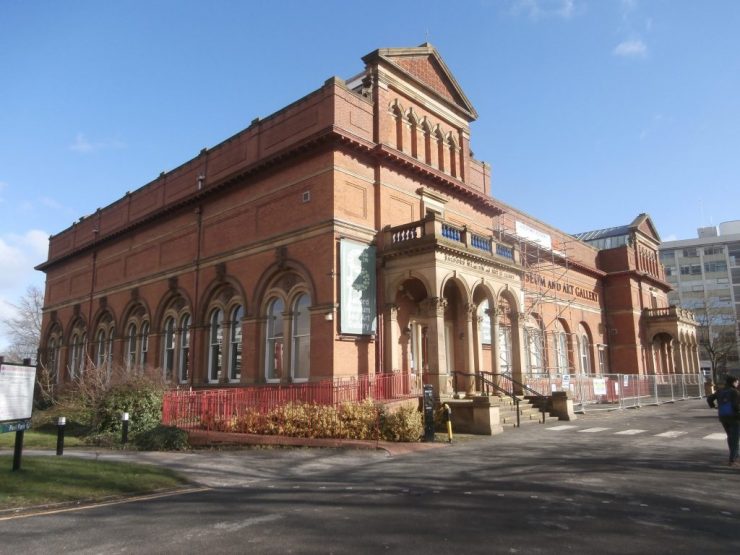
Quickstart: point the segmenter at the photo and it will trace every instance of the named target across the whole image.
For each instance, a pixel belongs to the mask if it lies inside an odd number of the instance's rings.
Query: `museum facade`
[[[478,115],[435,48],[425,43],[417,48],[378,49],[364,57],[365,69],[352,79],[329,78],[319,89],[249,127],[50,238],[48,260],[37,268],[47,274],[40,360],[61,382],[73,379],[90,366],[133,372],[146,367],[159,370],[171,384],[195,387],[305,382],[382,373],[406,373],[432,385],[439,396],[462,386],[452,381],[454,373],[509,373],[517,379],[536,374],[685,373],[698,371],[693,315],[667,303],[668,284],[657,256],[660,238],[650,218],[643,214],[627,225],[578,239],[494,198],[489,167],[471,156],[470,125]],[[474,379],[463,388],[475,389]]]

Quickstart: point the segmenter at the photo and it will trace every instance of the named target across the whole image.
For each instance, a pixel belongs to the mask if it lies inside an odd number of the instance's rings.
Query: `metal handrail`
[[[519,387],[521,391],[529,393],[533,397],[540,399],[542,402],[538,403],[542,418],[541,422],[544,423],[546,419],[546,414],[547,396],[530,387],[525,384],[518,381],[513,378],[510,373],[496,373],[481,371],[480,374],[481,379],[487,383],[492,382],[498,377],[507,380],[512,384],[511,391],[506,393],[513,396],[515,395],[514,387]],[[486,376],[490,376],[490,381]]]
[[[520,400],[514,393],[506,390],[484,376],[482,371],[480,374],[460,372],[461,371],[452,371],[453,376],[458,376],[473,377],[479,379],[496,390],[506,395],[510,396],[516,407],[516,427],[520,427],[520,412],[519,408]],[[453,381],[455,391],[457,391],[456,385],[457,381],[455,378]]]

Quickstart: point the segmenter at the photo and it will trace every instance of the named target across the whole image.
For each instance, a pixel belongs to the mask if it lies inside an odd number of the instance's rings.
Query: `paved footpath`
[[[55,552],[96,553],[376,553],[380,551],[396,553],[625,553],[740,554],[740,470],[726,467],[726,445],[715,415],[701,399],[635,410],[587,413],[573,422],[531,425],[493,437],[462,437],[450,446],[391,456],[387,452],[334,449],[251,449],[178,453],[102,453],[98,456],[163,464],[182,472],[204,491],[67,512],[0,521],[1,553],[47,553],[53,537]],[[78,453],[74,456],[96,456],[92,453]]]

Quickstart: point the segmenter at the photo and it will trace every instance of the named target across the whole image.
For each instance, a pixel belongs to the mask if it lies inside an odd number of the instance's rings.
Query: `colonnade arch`
[[[410,271],[394,280],[390,280],[386,289],[386,316],[385,341],[386,347],[384,363],[386,371],[419,374],[424,383],[433,385],[437,393],[445,394],[454,391],[472,393],[479,383],[475,376],[488,372],[510,371],[515,380],[522,376],[523,322],[517,291],[504,285],[496,288],[496,283],[471,275],[449,272],[442,276]]]
[[[654,332],[649,342],[649,370],[651,374],[659,375],[666,374],[694,374],[699,372],[698,345],[695,334],[690,333],[680,329],[675,335],[667,331]]]

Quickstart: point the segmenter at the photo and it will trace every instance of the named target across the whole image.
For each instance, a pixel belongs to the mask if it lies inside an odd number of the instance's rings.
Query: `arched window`
[[[556,321],[554,327],[553,339],[555,356],[556,370],[558,374],[565,374],[569,373],[568,354],[568,343],[567,334],[560,321]]]
[[[232,310],[231,317],[229,364],[229,377],[230,381],[239,381],[241,377],[242,349],[242,319],[244,315],[243,307],[239,305]]]
[[[189,356],[190,334],[190,314],[186,314],[182,316],[180,326],[180,347],[178,369],[179,379],[181,383],[187,382],[189,378]]]
[[[486,299],[478,305],[477,314],[480,323],[479,326],[479,342],[483,345],[491,345],[491,319],[489,315],[489,301]]]
[[[410,153],[414,158],[418,158],[418,118],[412,109],[410,109],[408,115],[408,119],[410,126],[410,140],[411,144]]]
[[[541,322],[536,315],[532,315],[527,321],[525,327],[525,342],[527,350],[527,373],[533,375],[545,373],[544,352],[544,340]]]
[[[457,177],[457,165],[456,161],[457,155],[457,149],[453,138],[450,136],[448,143],[450,162],[450,173],[453,177]]]
[[[579,324],[579,345],[580,365],[582,373],[592,373],[591,356],[591,344],[587,330],[583,324]]]
[[[175,361],[175,322],[174,318],[170,316],[165,320],[164,331],[163,352],[162,367],[164,379],[168,381],[172,379]]]
[[[106,334],[104,329],[99,329],[96,338],[96,365],[100,370],[106,366],[107,356],[107,339]]]
[[[445,142],[444,135],[438,127],[435,134],[436,135],[438,155],[438,169],[443,172],[445,171]]]
[[[78,377],[83,372],[85,361],[85,352],[87,340],[86,334],[82,329],[73,330],[72,338],[70,342],[69,374],[71,379]]]
[[[400,105],[396,102],[393,107],[392,110],[395,119],[396,135],[396,148],[399,150],[403,150],[403,134],[404,118],[403,111]]]
[[[291,355],[291,375],[293,380],[298,381],[308,380],[310,372],[310,316],[308,308],[311,302],[308,294],[301,294],[294,302],[292,313],[292,342],[293,347]]]
[[[54,332],[49,339],[47,344],[46,363],[46,370],[52,383],[56,383],[58,379],[59,350],[61,345],[61,338]]]
[[[131,322],[127,329],[127,336],[126,343],[127,347],[126,360],[126,369],[130,372],[136,367],[137,345],[137,332],[135,323]]]
[[[222,348],[223,342],[223,326],[224,314],[222,309],[218,308],[211,312],[209,320],[210,324],[209,341],[209,358],[208,362],[209,374],[209,382],[214,383],[219,382],[222,376],[223,362],[222,358],[223,356]]]
[[[284,301],[279,298],[275,298],[269,303],[267,311],[265,373],[266,381],[276,381],[280,380],[283,374],[284,335],[283,324]]]
[[[426,118],[422,123],[422,127],[424,139],[425,163],[431,165],[432,161],[431,140],[432,131],[431,126]]]
[[[142,369],[146,368],[147,364],[147,360],[149,343],[149,322],[144,321],[141,326],[141,329],[139,345],[139,365]]]

